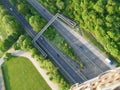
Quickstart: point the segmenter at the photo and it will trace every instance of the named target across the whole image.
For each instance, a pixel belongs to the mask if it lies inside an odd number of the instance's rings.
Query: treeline
[[[80,61],[80,60],[75,54],[72,48],[71,47],[66,41],[57,31],[58,30],[54,30],[56,29],[50,27],[49,29],[48,27],[48,31],[47,29],[43,35],[54,45],[54,46],[58,48],[61,52],[70,57],[74,60],[75,60],[81,64],[83,63]],[[80,66],[81,66],[81,65],[80,64]],[[82,68],[83,68],[83,67],[82,66]]]
[[[86,30],[91,33],[93,34],[93,35],[96,39],[96,40],[100,42],[106,50],[107,51],[114,56],[120,59],[120,9],[120,5],[119,1],[115,0],[96,0],[98,1],[90,0],[92,1],[86,0],[82,1],[82,0],[79,2],[81,3],[77,5],[77,0],[74,0],[72,4],[76,4],[73,6],[73,10],[74,10],[73,14],[75,18],[75,20],[79,22],[81,27],[85,30]]]
[[[23,29],[16,19],[12,16],[10,14],[6,8],[2,5],[0,3],[0,53],[3,53],[10,48],[13,44],[23,32]]]
[[[50,78],[50,80],[52,80],[58,83],[60,90],[68,90],[70,87],[69,83],[68,83],[60,73],[57,68],[58,67],[55,67],[49,59],[44,59],[40,54],[34,47],[31,42],[33,40],[26,34],[22,35],[21,35],[18,40],[14,45],[15,46],[13,46],[15,50],[17,50],[21,49],[26,51],[30,51],[31,52],[33,57],[37,59],[37,60],[40,64],[42,68],[46,69],[48,71],[47,75],[48,74]],[[46,23],[45,19],[42,18],[38,13],[32,6],[28,4],[26,0],[9,0],[17,9],[19,12],[20,13],[24,16],[27,21],[33,28],[36,32],[39,32]],[[44,34],[45,37],[51,41],[54,40],[54,39],[58,33],[57,33],[55,29],[52,28],[54,27],[49,27]],[[60,37],[59,35],[58,39]],[[64,43],[66,43],[65,41]]]
[[[46,22],[36,11],[35,9],[28,4],[26,0],[9,0],[12,4],[13,5],[17,8],[17,9],[25,18],[33,28],[36,32],[39,32],[45,24]]]
[[[43,27],[47,24],[46,23],[45,19],[43,19],[37,11],[30,5],[28,3],[26,0],[15,0],[17,1],[13,0],[9,0],[18,10],[26,19],[36,32],[39,32],[42,28]],[[53,46],[54,45],[67,55],[71,57],[72,59],[77,60],[82,64],[75,54],[74,53],[72,49],[66,42],[62,36],[52,27],[50,27],[45,31],[44,36],[47,37],[48,41],[49,39],[51,43],[52,41]]]
[[[63,13],[73,19],[78,23],[80,24],[80,28],[81,28],[86,31],[91,33],[96,39],[105,49],[108,52],[115,57],[117,57],[120,61],[120,2],[117,0],[56,0],[50,1],[52,0],[47,0],[45,3],[44,0],[37,0],[41,3],[48,8],[48,7],[50,8],[49,10],[53,12],[59,12]],[[59,8],[58,3],[59,5],[60,3],[62,8]],[[57,10],[58,9],[60,10]]]

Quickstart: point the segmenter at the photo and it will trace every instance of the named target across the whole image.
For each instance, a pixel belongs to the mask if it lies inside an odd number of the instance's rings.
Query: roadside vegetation
[[[49,27],[44,33],[43,35],[56,47],[66,55],[67,55],[73,59],[74,60],[78,60],[76,61],[82,64],[82,62],[80,62],[80,60],[75,54],[73,50],[62,36],[53,28],[49,29]]]
[[[50,78],[50,80],[52,80],[54,82],[58,83],[60,90],[68,90],[70,87],[70,83],[67,82],[64,77],[58,70],[56,66],[54,66],[54,65],[51,61],[51,60],[43,58],[40,54],[33,46],[31,42],[32,40],[26,33],[22,33],[17,39],[14,43],[13,47],[17,50],[23,49],[21,50],[29,51],[31,52],[33,57],[37,59],[40,64],[40,66],[48,71],[48,73],[47,73]],[[47,22],[43,19],[42,18],[34,9],[34,8],[29,5],[26,1],[22,0],[14,1],[15,0],[10,0],[10,1],[18,10],[26,19],[35,30],[37,32],[41,30],[42,28],[46,23]],[[55,39],[52,37],[55,37],[53,33],[54,33],[54,32],[51,32],[51,37],[50,34],[48,35],[47,31],[46,33],[46,37],[49,36],[48,38],[50,40]],[[50,27],[48,28],[52,30],[54,28]],[[55,35],[58,33],[55,30]],[[8,54],[7,54],[8,56],[10,55]],[[20,31],[23,32],[25,31]]]
[[[52,81],[57,83],[59,85],[59,89],[62,90],[68,90],[70,88],[70,84],[65,80],[64,76],[61,75],[57,68],[57,66],[54,66],[54,65],[51,61],[50,59],[45,59],[39,52],[35,47],[34,49],[34,45],[33,47],[31,42],[32,40],[29,36],[25,35],[21,35],[18,40],[14,45],[15,46],[13,46],[15,50],[19,50],[20,49],[31,52],[32,53],[32,57],[36,59],[39,63],[41,67],[42,68],[46,70],[47,72],[48,77],[49,75],[50,80],[52,80]]]
[[[41,3],[48,9],[53,13],[54,13],[58,12],[63,13],[68,16],[72,19],[76,21],[79,25],[80,23],[80,28],[84,30],[85,32],[90,33],[89,36],[93,35],[94,38],[93,43],[95,42],[99,42],[100,44],[100,45],[96,45],[101,49],[101,45],[102,46],[105,51],[106,52],[115,57],[115,58],[120,60],[120,25],[120,5],[118,0],[96,0],[98,1],[92,0],[57,0],[55,1],[47,0],[45,3],[44,0],[37,0]],[[88,35],[87,36],[88,38]]]
[[[103,47],[104,47],[105,52],[107,52],[119,59],[120,59],[120,40],[120,35],[119,31],[120,27],[120,23],[119,25],[120,20],[119,16],[120,16],[119,2],[116,0],[106,0],[108,1],[100,0],[96,0],[98,1],[92,0],[64,0],[46,0],[48,1],[41,0],[37,0],[40,2],[46,7],[53,13],[55,14],[57,12],[62,13],[67,16],[71,19],[76,21],[84,31],[88,33],[86,36],[88,35],[89,36],[93,35],[94,37],[93,42],[98,42]],[[56,66],[55,67],[49,59],[44,59],[34,47],[32,46],[31,39],[28,35],[23,33],[24,32],[22,27],[13,16],[10,15],[8,11],[4,6],[0,4],[0,56],[14,44],[15,45],[13,47],[17,50],[22,49],[31,52],[33,57],[37,59],[37,60],[40,64],[40,66],[48,71],[48,73],[47,73],[52,81],[57,82],[59,85],[61,90],[68,90],[70,86],[70,85],[59,72]],[[47,22],[36,12],[34,8],[29,5],[25,0],[9,0],[27,20],[36,32],[39,32],[44,26]],[[74,59],[75,59],[74,54],[71,48],[66,42],[59,34],[58,32],[51,27],[49,27],[47,31],[44,34],[53,44],[66,54]],[[5,62],[5,63],[9,62],[9,60]],[[7,69],[4,70],[7,72]],[[98,46],[99,48],[99,44],[97,44]],[[11,54],[7,54],[8,56]],[[59,43],[57,42],[60,41]],[[6,67],[7,63],[5,66]]]
[[[8,11],[4,6],[0,4],[0,58],[2,56],[4,52],[10,48],[14,42],[16,42],[19,36],[23,33],[23,29],[16,19],[12,16],[10,15]]]
[[[118,58],[113,57],[110,53],[105,50],[104,48],[96,39],[91,33],[84,30],[83,29],[83,33],[86,38],[88,38],[89,42],[90,41],[103,52],[115,63],[117,64],[117,68],[118,67],[120,66],[120,60],[118,60]]]
[[[45,18],[44,20],[40,15],[32,6],[27,3],[27,1],[23,0],[19,0],[13,1],[15,0],[10,0],[10,1],[18,10],[26,19],[36,32],[39,32],[46,24]],[[50,27],[45,31],[44,36],[47,37],[48,40],[50,40],[50,42],[54,45],[60,50],[64,53],[69,56],[73,59],[78,61],[78,62],[82,64],[79,59],[74,53],[72,49],[67,43],[63,37],[52,27]],[[28,7],[26,8],[24,10],[24,7]]]
[[[4,78],[6,89],[7,90],[51,90],[51,89],[47,84],[40,74],[38,72],[31,62],[26,58],[22,57],[19,57],[11,56],[11,58],[7,58],[5,62],[2,66],[2,67]]]
[[[22,0],[14,1],[15,0],[10,0],[10,1],[18,10],[26,19],[36,32],[38,32],[45,26],[46,22],[40,15],[41,14],[38,14],[34,8],[29,5],[26,1]],[[50,42],[54,45],[60,50],[64,53],[69,56],[73,59],[78,61],[78,62],[82,64],[79,59],[74,53],[72,49],[66,42],[62,36],[52,27],[49,27],[44,34],[45,38],[46,36],[49,41],[50,39]],[[24,7],[27,7],[25,10]]]
[[[30,51],[31,52],[33,57],[37,59],[40,64],[42,68],[46,69],[49,72],[47,73],[50,78],[50,80],[54,81],[54,82],[58,83],[59,87],[60,90],[68,90],[70,87],[70,85],[61,74],[58,70],[56,66],[54,66],[52,62],[51,61],[51,60],[43,58],[37,50],[37,49],[34,48],[31,42],[32,42],[31,38],[25,33],[24,32],[23,28],[22,27],[17,21],[14,17],[9,14],[7,9],[4,6],[0,5],[0,6],[4,7],[0,10],[4,10],[5,8],[5,14],[3,14],[5,16],[7,15],[7,13],[13,18],[11,19],[7,19],[8,21],[6,22],[14,21],[14,20],[17,22],[10,24],[11,26],[10,30],[9,28],[7,29],[8,28],[1,30],[0,31],[1,34],[3,30],[3,33],[6,33],[6,29],[7,30],[9,29],[9,33],[10,32],[12,28],[15,30],[16,30],[15,35],[14,33],[10,33],[10,34],[14,35],[15,41],[12,39],[14,38],[8,37],[8,33],[4,35],[7,35],[2,38],[6,38],[8,39],[8,43],[6,40],[6,45],[10,46],[6,48],[6,46],[4,44],[3,46],[1,45],[5,43],[2,42],[2,40],[0,41],[0,53],[1,51],[3,55],[3,51],[7,51],[10,47],[14,47],[17,50],[21,49],[26,51]],[[27,3],[25,2],[27,1],[19,0],[20,1],[19,3],[24,5],[24,4],[29,6],[25,6],[25,8],[18,12],[22,12],[22,10],[26,10],[26,9],[29,11],[24,13],[21,13],[25,16],[26,20],[32,25],[33,29],[35,26],[29,22],[29,18],[32,17],[39,17],[40,19],[40,21],[37,19],[33,19],[35,24],[41,23],[42,24],[39,24],[41,28],[42,28],[46,21],[40,17],[36,11]],[[14,0],[9,0],[12,2],[12,1],[14,2],[18,2]],[[12,56],[8,53],[7,56],[10,57]],[[32,9],[31,11],[28,9],[26,8],[28,8]],[[36,20],[40,22],[37,23],[36,22]],[[19,27],[15,26],[18,24]],[[5,46],[5,50],[2,49],[4,49],[4,46]],[[23,8],[22,6],[21,4],[21,8]],[[6,88],[8,87],[10,86],[6,86]],[[5,23],[4,28],[6,25]],[[14,27],[15,27],[17,28],[14,29]],[[4,42],[6,39],[3,40]],[[0,15],[3,15],[1,13]],[[36,31],[37,33],[37,28]],[[6,72],[7,74],[7,69]],[[44,87],[46,87],[45,85]],[[42,90],[44,90],[43,88]],[[17,6],[17,3],[16,4]]]

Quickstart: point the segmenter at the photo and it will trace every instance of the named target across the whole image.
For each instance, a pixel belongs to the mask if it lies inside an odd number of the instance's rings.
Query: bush
[[[11,53],[6,53],[4,59],[7,60],[11,59],[13,56]]]

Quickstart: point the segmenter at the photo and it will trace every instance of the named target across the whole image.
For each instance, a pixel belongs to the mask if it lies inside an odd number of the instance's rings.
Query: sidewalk
[[[0,70],[0,90],[5,90],[4,82],[1,69]]]
[[[58,85],[57,84],[52,82],[53,81],[50,81],[49,77],[46,75],[47,71],[41,68],[38,62],[37,63],[37,59],[36,61],[35,59],[31,57],[31,53],[20,50],[18,51],[13,50],[15,49],[11,49],[7,51],[10,53],[12,53],[12,55],[16,56],[20,56],[28,58],[33,64],[37,70],[41,75],[49,86],[50,86],[52,90],[58,90]],[[0,90],[1,90],[1,89],[0,88]]]

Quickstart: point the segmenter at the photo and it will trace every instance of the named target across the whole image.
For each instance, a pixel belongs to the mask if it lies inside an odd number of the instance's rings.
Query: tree
[[[16,5],[17,1],[18,0],[9,0],[12,5]]]
[[[31,13],[28,11],[30,11],[29,6],[28,4],[21,3],[20,2],[17,6],[18,11],[25,15],[27,15],[27,13]]]
[[[60,0],[57,0],[56,2],[56,6],[59,7],[57,8],[61,10],[64,9],[65,5],[64,7],[64,2]]]
[[[4,59],[7,60],[11,60],[9,59],[13,57],[14,56],[10,53],[6,53]]]
[[[22,44],[24,49],[26,50],[31,49],[32,49],[32,45],[31,40],[32,42],[31,38],[28,37],[23,40],[23,44]]]
[[[98,0],[95,4],[93,8],[98,12],[101,13],[105,12],[104,11],[104,0]]]
[[[42,23],[46,21],[42,20],[40,16],[36,15],[34,16],[32,16],[29,18],[29,22],[32,26],[35,31],[39,32],[42,28],[44,25],[44,23]]]

